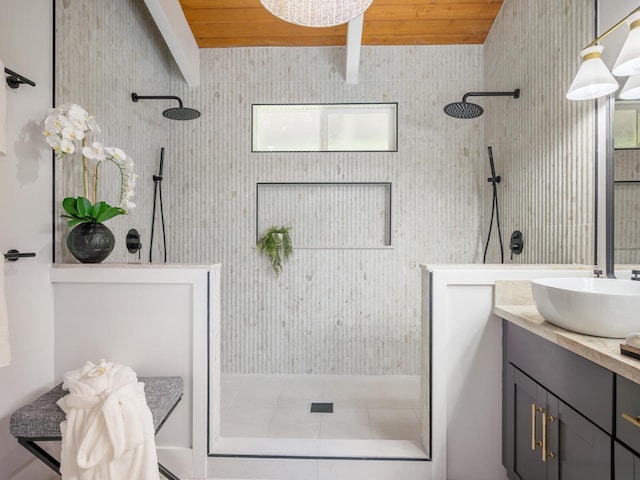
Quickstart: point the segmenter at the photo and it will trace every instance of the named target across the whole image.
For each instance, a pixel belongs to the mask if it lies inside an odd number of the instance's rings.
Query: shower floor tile
[[[368,440],[403,440],[419,449],[421,427],[419,413],[420,380],[418,376],[288,375],[257,375],[223,374],[221,378],[222,411],[221,424],[222,437],[250,437],[254,438],[327,440],[331,439]],[[311,402],[333,402],[335,413],[310,413]]]

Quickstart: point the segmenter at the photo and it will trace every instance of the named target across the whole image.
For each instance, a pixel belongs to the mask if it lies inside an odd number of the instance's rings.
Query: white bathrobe
[[[71,392],[57,402],[66,415],[66,420],[61,423],[62,442],[61,461],[62,480],[158,480],[159,476],[155,446],[153,420],[144,395],[144,383],[138,382],[135,372],[128,367],[101,360],[97,365],[89,361],[80,369],[68,372],[64,375],[63,388]]]

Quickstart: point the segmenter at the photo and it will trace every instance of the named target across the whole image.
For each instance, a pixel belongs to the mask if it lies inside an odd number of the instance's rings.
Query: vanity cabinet
[[[640,385],[618,375],[616,383],[616,407],[615,422],[616,440],[614,448],[615,480],[640,480],[640,456],[636,452],[640,452],[640,397]]]
[[[612,478],[613,407],[615,374],[589,361],[515,325],[505,322],[503,333],[503,462],[510,480],[560,479],[565,480],[603,480]]]
[[[640,480],[640,457],[624,446],[620,442],[616,441],[614,445],[614,467],[615,473],[614,480]]]

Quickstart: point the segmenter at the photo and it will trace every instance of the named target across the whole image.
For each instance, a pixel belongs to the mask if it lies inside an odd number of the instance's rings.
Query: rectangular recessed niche
[[[357,183],[257,183],[256,240],[271,226],[292,226],[291,235],[294,248],[382,248],[391,246],[391,182],[361,182]]]
[[[360,104],[252,104],[252,152],[321,152],[325,151],[338,152],[356,151],[365,152],[384,152],[397,151],[397,103],[364,103]]]
[[[312,402],[310,412],[313,413],[333,413],[333,403],[331,402]]]

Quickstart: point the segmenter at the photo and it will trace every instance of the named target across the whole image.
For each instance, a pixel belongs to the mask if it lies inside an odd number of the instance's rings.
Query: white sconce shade
[[[311,27],[330,27],[340,25],[346,23],[362,14],[371,4],[374,0],[260,0],[261,4],[270,12],[274,15],[287,22],[299,25]]]
[[[565,97],[570,100],[586,100],[593,99],[607,95],[614,92],[618,89],[618,83],[602,60],[601,54],[605,47],[598,45],[584,48],[581,53],[582,59],[582,63]]]
[[[635,100],[640,99],[640,73],[632,76],[628,79],[619,95],[619,99],[630,100]]]
[[[626,22],[630,27],[630,31],[613,68],[612,73],[617,76],[628,76],[640,73],[640,11],[629,17]]]

